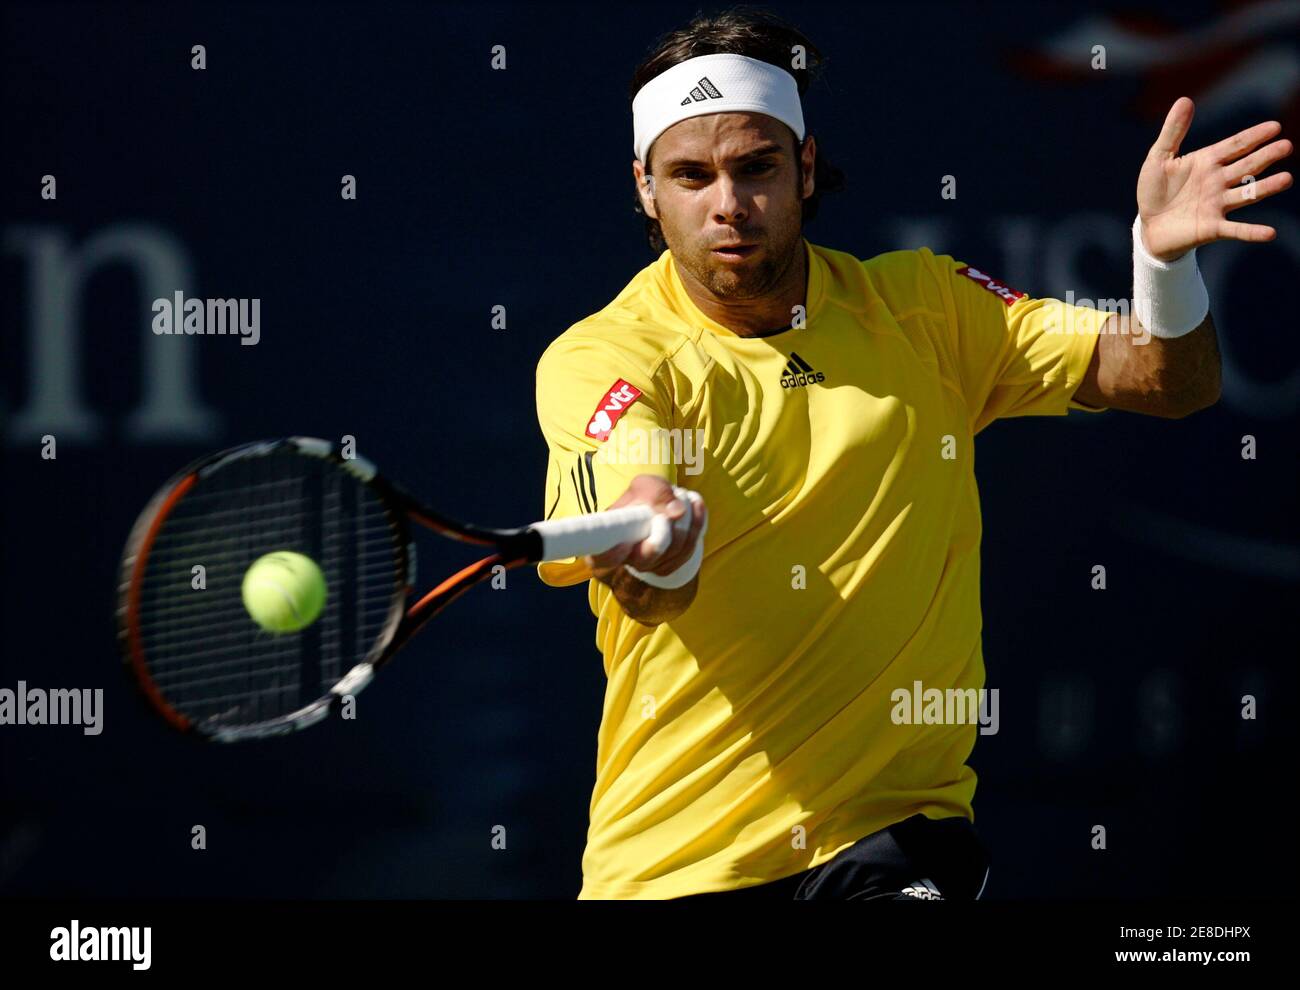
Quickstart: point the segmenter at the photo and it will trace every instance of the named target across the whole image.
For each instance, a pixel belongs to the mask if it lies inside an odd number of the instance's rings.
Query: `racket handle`
[[[541,560],[554,560],[600,554],[622,543],[639,541],[653,535],[665,548],[671,539],[670,523],[666,516],[657,513],[648,505],[634,505],[626,507],[556,520],[549,520],[535,523],[528,528],[541,537],[543,547]]]

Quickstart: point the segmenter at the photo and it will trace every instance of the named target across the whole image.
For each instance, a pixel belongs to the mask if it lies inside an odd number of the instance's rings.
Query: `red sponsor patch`
[[[623,413],[642,393],[639,389],[622,379],[618,379],[604,395],[586,429],[586,435],[603,442],[608,438],[609,434]]]
[[[957,274],[965,275],[1002,299],[1007,306],[1013,305],[1016,300],[1025,297],[1025,293],[1012,289],[1004,283],[970,266],[963,266],[957,270]]]

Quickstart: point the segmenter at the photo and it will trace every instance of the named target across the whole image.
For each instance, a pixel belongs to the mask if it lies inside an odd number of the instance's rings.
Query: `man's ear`
[[[643,210],[647,217],[658,220],[654,199],[654,189],[655,183],[654,176],[650,174],[644,174],[642,179],[638,180],[638,193],[640,197]]]
[[[649,204],[656,212],[650,215],[655,219],[658,219],[657,214],[657,205],[654,201],[655,193],[655,178],[652,174],[645,177],[644,187]]]
[[[809,133],[800,147],[800,178],[801,192],[804,185],[810,186],[807,195],[800,197],[804,199],[809,198],[815,190],[815,162],[816,150],[815,139]],[[805,169],[805,159],[809,160]],[[804,180],[805,171],[807,176]]]

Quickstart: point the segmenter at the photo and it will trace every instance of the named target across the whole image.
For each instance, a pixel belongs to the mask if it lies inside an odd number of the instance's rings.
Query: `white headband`
[[[695,57],[675,65],[645,84],[633,98],[634,150],[637,158],[645,164],[651,146],[658,136],[681,120],[707,114],[748,111],[766,114],[786,123],[801,142],[804,137],[804,124],[797,84],[789,72],[763,61],[732,53],[719,53]]]

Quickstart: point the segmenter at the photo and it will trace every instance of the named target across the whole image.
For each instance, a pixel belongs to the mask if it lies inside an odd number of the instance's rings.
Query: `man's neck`
[[[722,302],[691,280],[681,279],[684,288],[694,303],[706,316],[729,329],[739,337],[758,337],[770,335],[790,328],[795,306],[805,305],[810,261],[807,250],[801,239],[799,250],[794,255],[795,262],[773,291],[765,294],[762,298]]]

